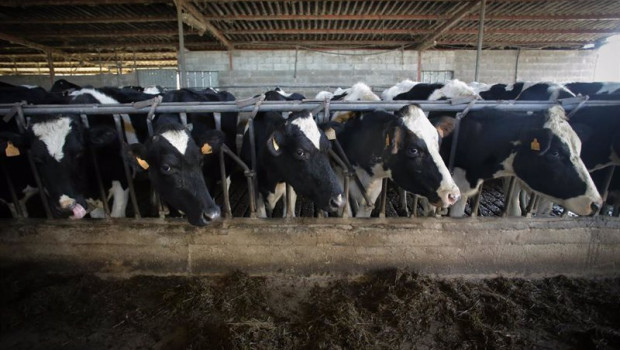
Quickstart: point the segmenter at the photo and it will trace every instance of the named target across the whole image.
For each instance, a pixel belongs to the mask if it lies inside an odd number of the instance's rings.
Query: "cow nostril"
[[[590,207],[592,209],[592,213],[596,213],[600,210],[601,206],[597,203],[595,203],[593,202]]]
[[[448,196],[448,200],[453,203],[454,202],[455,202],[460,199],[460,194],[449,193]]]

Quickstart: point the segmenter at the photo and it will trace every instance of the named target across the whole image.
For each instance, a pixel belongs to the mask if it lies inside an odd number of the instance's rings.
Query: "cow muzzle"
[[[456,203],[461,197],[460,192],[458,188],[453,188],[453,189],[441,191],[438,191],[438,195],[440,199],[439,203],[434,204],[435,206],[440,207],[446,208]]]
[[[203,211],[196,222],[192,222],[190,221],[191,224],[198,226],[204,226],[208,224],[208,223],[217,219],[221,217],[221,211],[219,207],[216,207]]]
[[[76,220],[83,218],[87,212],[84,207],[80,204],[74,199],[69,197],[66,195],[62,195],[59,200],[60,209],[64,212],[70,212],[73,214],[68,218]]]
[[[338,194],[338,195],[331,198],[330,197],[329,204],[329,208],[331,212],[335,212],[342,208],[345,204],[345,201],[342,194]]]

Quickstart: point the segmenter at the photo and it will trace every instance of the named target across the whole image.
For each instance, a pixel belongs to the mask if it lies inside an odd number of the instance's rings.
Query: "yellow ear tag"
[[[540,151],[540,144],[536,138],[534,138],[530,145],[531,149],[532,150],[536,151]]]
[[[202,147],[201,148],[201,153],[207,155],[205,154],[209,154],[213,153],[212,147],[207,143],[204,143]]]
[[[390,143],[390,138],[388,133],[386,136],[385,142],[385,146],[386,148],[389,147]]]
[[[12,157],[19,156],[20,154],[20,152],[18,148],[14,146],[12,142],[8,141],[10,142],[7,142],[7,146],[5,150],[5,153],[7,157]]]
[[[149,168],[149,164],[144,160],[138,157],[136,157],[136,159],[139,165],[145,170],[147,170]]]
[[[279,151],[279,146],[276,141],[274,137],[272,137],[272,144],[275,151]]]
[[[336,133],[334,129],[332,128],[328,128],[330,129],[325,130],[325,134],[328,140],[335,140],[336,138]]]

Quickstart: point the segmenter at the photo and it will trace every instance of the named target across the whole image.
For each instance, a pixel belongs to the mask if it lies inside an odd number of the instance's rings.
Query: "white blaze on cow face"
[[[183,130],[168,130],[160,135],[165,139],[175,148],[184,156],[188,145],[189,137],[188,133]]]
[[[416,106],[409,106],[408,113],[401,118],[405,126],[419,138],[425,141],[429,153],[442,177],[437,193],[441,199],[443,204],[447,206],[453,204],[460,196],[460,192],[448,170],[439,152],[439,138],[437,129],[432,125],[422,110]]]
[[[581,141],[566,119],[565,112],[561,106],[555,106],[548,109],[547,119],[543,127],[549,129],[561,140],[566,143],[570,151],[570,160],[579,177],[586,185],[586,192],[582,195],[564,201],[564,205],[570,210],[582,214],[591,212],[590,205],[593,203],[600,207],[602,204],[602,198],[597,190],[595,185],[592,180],[586,167],[580,157],[581,147]]]
[[[46,145],[49,155],[59,162],[64,158],[63,148],[65,144],[67,135],[69,134],[72,128],[71,125],[71,119],[67,117],[66,117],[44,122],[36,123],[32,126],[33,133],[38,138]]]
[[[344,97],[344,101],[378,101],[381,99],[375,94],[374,94],[369,86],[361,82],[359,82],[351,87],[351,91]]]
[[[321,135],[319,131],[316,123],[313,118],[311,113],[306,116],[294,119],[291,123],[299,128],[306,138],[308,138],[311,142],[316,148],[318,150],[320,150],[320,139]]]

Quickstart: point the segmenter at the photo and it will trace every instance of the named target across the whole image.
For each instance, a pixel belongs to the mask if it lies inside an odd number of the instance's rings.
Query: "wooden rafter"
[[[203,14],[200,11],[191,1],[187,0],[176,0],[177,6],[181,6],[184,12],[185,12],[195,19],[199,24],[203,26],[204,30],[208,31],[212,35],[220,42],[230,51],[234,50],[234,45],[209,21],[205,19]]]
[[[88,64],[92,64],[88,60],[84,58],[80,55],[71,54],[63,51],[59,49],[54,48],[34,42],[16,36],[3,33],[0,33],[0,39],[15,44],[35,49],[44,52],[47,56],[53,55],[57,55],[62,57],[71,59],[72,57],[81,61]]]
[[[449,30],[460,21],[467,15],[477,8],[480,4],[482,0],[478,0],[474,1],[468,2],[447,21],[431,34],[426,37],[416,46],[416,50],[424,50],[429,47],[433,46],[435,40],[444,33]]]
[[[171,22],[176,21],[176,16],[170,15],[160,15],[156,16],[133,16],[129,17],[109,16],[83,17],[75,18],[77,17],[57,18],[20,18],[6,19],[2,20],[2,24],[26,24],[30,25],[37,24],[95,24],[136,23],[163,22]]]

